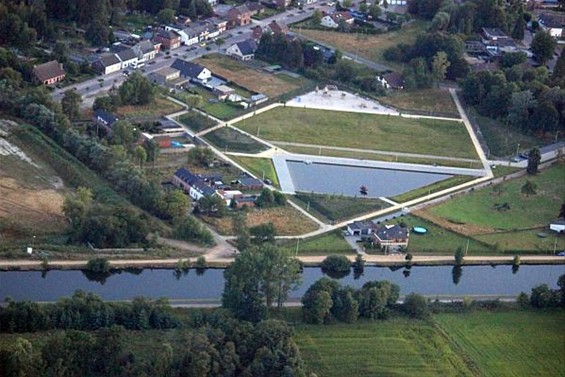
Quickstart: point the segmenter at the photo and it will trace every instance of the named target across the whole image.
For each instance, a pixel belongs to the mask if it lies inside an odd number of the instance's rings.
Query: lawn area
[[[486,255],[495,254],[492,248],[472,238],[468,238],[441,227],[421,218],[412,215],[409,215],[386,222],[386,224],[394,224],[403,221],[410,230],[415,226],[425,227],[428,231],[425,235],[421,235],[411,232],[407,251],[413,254],[453,255],[455,251],[458,247],[466,247],[468,240],[469,244],[468,255]]]
[[[297,325],[295,338],[308,368],[319,376],[330,377],[356,376],[354,377],[398,376],[472,376],[462,357],[450,347],[448,340],[430,323],[399,318],[386,321],[359,321],[354,324],[337,324],[329,326],[317,325]]]
[[[154,103],[143,106],[120,106],[115,113],[120,117],[130,118],[153,117],[151,116],[158,117],[174,113],[183,110],[182,106],[161,96],[157,95]]]
[[[509,230],[548,226],[549,221],[553,220],[559,212],[559,208],[565,197],[565,164],[561,163],[543,171],[535,176],[527,176],[460,196],[436,206],[428,208],[426,212],[434,217],[456,225],[463,225],[467,230],[468,234],[481,234],[490,233],[497,230]],[[527,197],[521,193],[521,187],[529,180],[537,185],[538,194]],[[509,209],[504,210],[495,208],[496,204],[500,205],[508,203]]]
[[[252,227],[271,222],[275,225],[276,235],[285,236],[301,235],[318,229],[317,224],[301,214],[299,211],[287,204],[283,207],[278,207],[263,209],[252,209],[247,212],[247,223],[248,227]],[[222,235],[232,235],[232,216],[225,216],[221,218],[202,216],[200,218],[205,222],[211,225]]]
[[[476,312],[438,315],[434,317],[441,328],[452,340],[471,360],[482,376],[522,376],[526,377],[535,376],[563,376],[565,372],[565,311],[547,311]]]
[[[345,240],[340,229],[332,232],[309,238],[303,241],[298,242],[298,254],[302,256],[315,255],[344,254],[349,254],[353,255],[356,253]],[[297,245],[297,241],[289,241],[280,246],[293,255],[296,253]]]
[[[196,60],[194,62],[202,65],[210,70],[215,74],[220,76],[250,91],[266,94],[269,97],[275,97],[299,88],[309,82],[305,79],[284,80],[275,75],[266,72],[258,68],[253,68],[226,56],[217,54],[211,54]]]
[[[310,194],[311,193],[298,193],[290,198],[313,215],[325,222],[336,222],[350,218],[359,215],[383,209],[391,205],[378,199],[359,197],[349,197],[338,195]]]
[[[268,149],[265,145],[260,143],[254,139],[230,127],[223,127],[206,134],[204,138],[213,144],[218,148],[228,152],[257,153]]]
[[[400,203],[406,202],[420,197],[426,195],[433,193],[468,182],[477,178],[470,176],[455,176],[445,180],[434,183],[430,185],[413,190],[391,198],[394,201]]]
[[[415,21],[402,27],[401,30],[378,35],[371,35],[319,30],[301,29],[300,33],[304,36],[311,39],[346,52],[353,53],[376,62],[381,63],[394,68],[400,69],[402,64],[386,61],[383,56],[383,52],[388,48],[400,44],[413,44],[418,36],[424,32],[428,28],[428,23],[421,21]],[[292,31],[297,32],[296,27]]]
[[[275,168],[271,159],[263,158],[257,158],[237,156],[230,156],[231,159],[240,164],[244,167],[250,171],[260,179],[270,179],[275,187],[279,187],[279,183]]]
[[[201,87],[196,87],[191,89],[191,93],[179,92],[174,95],[178,100],[185,101],[186,97],[196,94],[201,96],[203,100],[199,109],[211,115],[212,116],[222,120],[228,120],[236,117],[246,112],[245,109],[235,104],[223,101],[218,101],[216,96],[211,91]]]
[[[199,113],[193,111],[188,113],[184,114],[177,118],[179,122],[185,125],[195,132],[198,132],[213,127],[218,124],[213,120]]]
[[[465,126],[460,122],[430,119],[417,119],[383,115],[378,115],[284,107],[279,107],[234,124],[235,126],[253,134],[260,133],[261,138],[271,141],[296,142],[310,144],[376,150],[404,152],[466,158],[477,158],[476,154]]]
[[[408,90],[399,90],[393,91],[383,97],[379,97],[378,99],[381,103],[392,106],[400,110],[413,110],[426,112],[451,113],[456,116],[459,117],[458,111],[449,91],[436,88],[430,88],[432,89]]]

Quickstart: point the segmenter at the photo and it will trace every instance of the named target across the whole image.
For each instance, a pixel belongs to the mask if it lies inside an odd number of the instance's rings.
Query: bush
[[[430,311],[428,305],[428,300],[424,297],[414,293],[410,293],[412,294],[407,295],[404,301],[403,308],[404,312],[409,316],[413,318],[424,319],[430,315]]]
[[[321,265],[322,271],[330,276],[334,275],[341,275],[345,276],[350,273],[351,263],[348,258],[342,255],[331,255],[324,259]]]
[[[95,258],[89,260],[86,267],[86,270],[96,273],[105,274],[109,273],[111,269],[110,262],[105,258]]]

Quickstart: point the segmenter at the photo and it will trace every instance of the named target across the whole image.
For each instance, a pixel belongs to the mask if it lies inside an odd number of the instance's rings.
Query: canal
[[[97,294],[106,300],[128,300],[138,296],[153,298],[167,297],[172,300],[213,300],[221,297],[224,284],[222,269],[209,269],[199,274],[194,269],[185,274],[176,274],[171,270],[147,270],[123,271],[104,278],[89,276],[81,271],[65,271],[55,270],[44,273],[37,271],[20,272],[16,271],[0,272],[0,300],[10,297],[15,300],[52,301],[72,295],[75,290],[79,289]],[[542,284],[548,284],[551,288],[555,288],[558,277],[565,272],[565,265],[524,265],[513,271],[512,266],[468,266],[458,270],[448,266],[413,267],[409,270],[403,269],[394,270],[384,267],[366,267],[363,275],[356,278],[353,273],[338,280],[343,285],[348,285],[358,288],[368,281],[375,280],[388,280],[400,286],[402,295],[414,292],[431,297],[498,296],[503,297],[516,296],[522,291],[529,293],[532,287]],[[291,293],[290,298],[300,298],[312,283],[324,275],[319,268],[305,268],[302,277],[302,283],[298,290]]]

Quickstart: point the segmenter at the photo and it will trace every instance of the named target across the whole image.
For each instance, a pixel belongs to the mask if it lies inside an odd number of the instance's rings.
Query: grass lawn
[[[453,255],[455,251],[458,247],[466,247],[469,240],[469,246],[468,255],[483,255],[494,254],[492,248],[471,238],[466,237],[441,227],[421,218],[412,215],[408,215],[386,222],[388,224],[394,224],[403,221],[409,229],[418,226],[426,228],[428,231],[425,235],[421,235],[411,232],[407,251],[413,254]]]
[[[178,121],[188,127],[193,131],[198,132],[210,128],[214,127],[217,123],[213,120],[199,113],[195,112],[189,112],[177,118]]]
[[[291,80],[282,79],[275,75],[266,72],[258,68],[254,68],[223,55],[213,54],[195,60],[194,62],[202,65],[210,70],[215,74],[220,76],[250,91],[266,94],[269,97],[275,97],[299,88],[309,82],[303,78]]]
[[[311,193],[299,193],[291,197],[299,205],[321,220],[328,222],[335,222],[347,219],[359,215],[386,208],[391,205],[378,199],[358,197],[349,197],[338,195],[310,194]]]
[[[472,361],[482,376],[563,376],[565,372],[565,311],[547,311],[474,312],[455,314],[445,314],[434,316],[439,325],[458,347],[462,349]]]
[[[426,209],[427,212],[434,216],[456,224],[463,224],[467,227],[476,227],[475,233],[487,233],[497,230],[504,230],[521,229],[535,227],[544,227],[558,215],[559,208],[565,197],[565,164],[561,163],[543,171],[535,176],[528,176],[505,182],[494,187],[490,187],[461,196],[455,198],[439,205]],[[527,197],[521,193],[521,187],[529,180],[537,185],[538,194]],[[494,205],[508,203],[510,210],[497,210]]]
[[[230,156],[231,159],[240,164],[261,179],[264,177],[266,179],[270,179],[275,187],[279,187],[279,183],[275,168],[271,159],[263,158],[257,158],[237,156]]]
[[[549,232],[544,229],[536,229],[534,230],[515,231],[504,233],[496,233],[472,236],[473,238],[491,245],[495,245],[501,252],[505,252],[511,254],[524,251],[530,254],[538,253],[543,254],[552,253],[555,247],[557,252],[565,250],[565,237],[553,232]],[[547,237],[542,238],[537,235],[541,232],[547,233]]]
[[[250,209],[247,213],[247,223],[248,227],[252,227],[271,222],[275,225],[276,235],[285,236],[301,235],[318,229],[318,225],[308,218],[304,216],[288,204],[283,207],[277,207],[265,209]],[[211,225],[222,235],[232,235],[232,216],[226,216],[220,218],[201,216],[202,220]]]
[[[211,91],[201,87],[196,87],[191,89],[191,91],[201,96],[203,100],[202,104],[199,109],[213,116],[222,120],[228,120],[244,113],[245,111],[242,107],[226,102],[217,100],[217,96],[212,93]],[[193,95],[184,92],[180,92],[174,95],[179,99],[184,101],[183,97],[190,95]]]
[[[218,148],[228,152],[258,153],[267,149],[267,147],[248,136],[230,127],[223,127],[206,134],[204,138],[213,144]]]
[[[412,110],[429,112],[452,113],[458,117],[459,117],[458,111],[449,91],[436,88],[431,88],[432,89],[409,90],[399,90],[390,92],[387,96],[378,98],[379,102],[392,106],[400,110]]]
[[[302,256],[315,255],[344,254],[349,254],[353,255],[356,253],[345,240],[340,230],[338,230],[328,233],[327,233],[307,239],[298,243],[298,254]],[[286,241],[281,247],[293,255],[296,253],[297,241]]]
[[[174,113],[183,110],[182,106],[161,96],[157,95],[154,103],[143,106],[121,106],[117,109],[116,113],[119,117],[132,118],[150,117],[153,116],[158,117]]]
[[[263,139],[271,141],[296,142],[309,144],[377,150],[415,153],[467,158],[476,158],[476,153],[464,125],[459,122],[439,120],[404,118],[395,116],[362,114],[358,113],[279,107],[237,123],[235,126],[253,134],[259,133]]]
[[[433,325],[423,322],[398,318],[386,321],[360,321],[354,324],[338,324],[329,326],[317,325],[297,325],[295,338],[308,368],[319,376],[330,377],[353,376],[357,377],[398,376],[472,376],[471,372],[465,364],[461,356],[451,348],[447,339],[439,333]]]
[[[394,201],[400,203],[406,202],[420,197],[426,195],[433,193],[468,182],[477,178],[470,176],[455,176],[445,180],[434,183],[430,185],[413,190],[391,198]]]
[[[383,56],[383,52],[388,48],[400,44],[413,44],[419,35],[425,32],[429,24],[422,21],[416,21],[402,27],[401,30],[378,35],[373,35],[349,33],[344,33],[332,31],[301,29],[300,33],[306,37],[346,52],[353,53],[376,62],[381,63],[394,68],[401,69],[401,64],[393,62],[386,61]],[[293,28],[294,33],[299,31],[295,28]]]

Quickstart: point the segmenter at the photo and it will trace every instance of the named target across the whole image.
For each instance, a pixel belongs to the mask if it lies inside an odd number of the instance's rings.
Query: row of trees
[[[538,285],[531,290],[531,294],[529,296],[525,292],[521,292],[517,299],[519,305],[525,308],[531,307],[536,309],[559,308],[557,307],[565,308],[565,274],[559,277],[557,283],[558,289],[550,289],[547,284]]]

